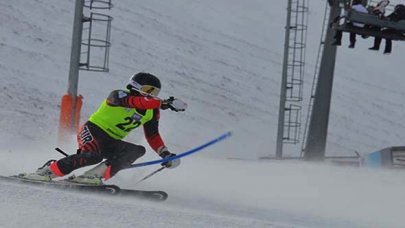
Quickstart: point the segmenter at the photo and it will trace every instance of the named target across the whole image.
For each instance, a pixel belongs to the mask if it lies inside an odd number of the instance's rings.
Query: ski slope
[[[299,162],[259,161],[258,157],[274,154],[277,127],[279,95],[282,64],[286,5],[286,0],[210,0],[198,1],[184,0],[158,1],[123,0],[113,1],[112,46],[110,53],[110,73],[80,72],[79,92],[84,98],[82,122],[88,117],[111,90],[124,87],[132,73],[143,71],[154,73],[160,77],[163,85],[161,97],[176,96],[188,101],[189,107],[185,113],[162,112],[161,133],[172,152],[180,153],[203,143],[231,129],[233,136],[228,140],[182,160],[182,165],[176,169],[163,171],[143,183],[135,184],[141,178],[154,170],[157,166],[122,171],[110,182],[128,188],[166,190],[170,197],[164,204],[119,198],[112,198],[0,183],[0,227],[198,227],[403,227],[402,212],[404,205],[404,174],[398,170],[381,170],[335,167],[328,164],[304,164]],[[0,138],[1,174],[7,175],[34,170],[50,158],[61,158],[53,149],[56,145],[60,98],[66,92],[68,76],[74,1],[24,0],[0,0],[0,101]],[[348,35],[344,34],[343,43],[338,52],[329,130],[327,153],[335,155],[352,154],[354,150],[364,154],[390,146],[403,145],[405,106],[403,101],[405,82],[402,68],[405,44],[394,41],[392,55],[367,50],[372,44],[372,39],[358,39],[355,50],[348,49]],[[305,90],[310,89],[322,22],[325,1],[313,0],[310,4]],[[131,135],[127,140],[141,144],[146,143],[141,131]],[[74,154],[76,146],[73,140],[62,149]],[[158,157],[150,151],[139,162],[153,160]],[[287,154],[298,155],[299,151],[286,151]]]

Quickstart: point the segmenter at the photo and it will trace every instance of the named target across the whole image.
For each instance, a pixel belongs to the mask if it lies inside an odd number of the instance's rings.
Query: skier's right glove
[[[167,168],[170,168],[171,169],[176,167],[180,165],[180,159],[177,159],[173,160],[161,163],[161,165]],[[177,155],[173,153],[168,152],[170,151],[165,151],[160,154],[160,155],[163,159],[173,157]]]
[[[186,107],[187,109],[187,104],[183,101],[177,98],[171,97],[168,99],[162,100],[161,103],[161,110],[162,108],[164,110],[169,109],[173,111],[179,112],[180,111],[185,111]]]

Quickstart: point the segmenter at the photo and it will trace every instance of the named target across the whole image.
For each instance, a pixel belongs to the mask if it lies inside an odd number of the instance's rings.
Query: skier
[[[160,109],[170,109],[174,111],[184,111],[187,105],[178,99],[171,97],[166,100],[159,100],[157,96],[161,88],[160,80],[152,74],[140,72],[131,77],[127,86],[127,90],[114,90],[109,95],[101,104],[96,112],[91,115],[88,120],[81,128],[77,136],[78,146],[77,154],[70,155],[57,161],[52,160],[33,173],[25,174],[19,174],[22,178],[41,181],[50,181],[54,178],[64,176],[79,168],[92,165],[99,164],[98,165],[78,176],[73,176],[69,178],[70,182],[98,185],[103,185],[102,179],[107,180],[113,176],[119,171],[130,166],[136,160],[145,154],[145,148],[141,145],[136,145],[122,140],[133,130],[143,124],[144,133],[148,143],[160,157],[165,158],[177,155],[170,152],[164,143],[159,133],[158,127],[159,123]],[[176,168],[180,163],[180,159],[176,159],[161,164],[168,168]]]

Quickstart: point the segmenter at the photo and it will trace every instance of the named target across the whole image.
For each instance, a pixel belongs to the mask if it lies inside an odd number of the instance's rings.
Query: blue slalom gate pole
[[[135,164],[133,164],[129,167],[127,168],[134,168],[146,166],[156,164],[158,164],[170,161],[184,157],[200,151],[205,148],[221,141],[231,136],[233,134],[229,131],[214,139],[206,143],[188,151],[178,154],[175,156],[163,159],[155,160],[152,161]]]

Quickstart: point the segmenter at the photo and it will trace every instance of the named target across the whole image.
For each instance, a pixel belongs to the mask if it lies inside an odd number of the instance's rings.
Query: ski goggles
[[[130,80],[129,84],[134,88],[132,89],[137,91],[142,95],[147,96],[151,96],[155,97],[158,96],[159,92],[160,92],[160,88],[154,87],[156,86],[146,85],[142,85],[134,81]]]

